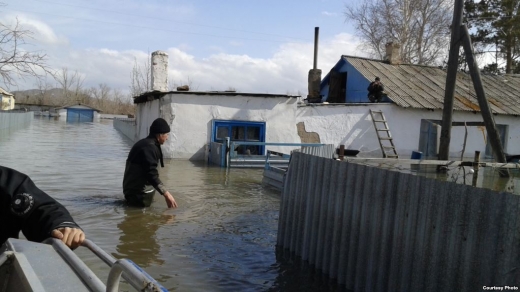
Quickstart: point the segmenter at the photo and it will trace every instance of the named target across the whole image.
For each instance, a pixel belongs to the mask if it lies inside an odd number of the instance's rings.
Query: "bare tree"
[[[98,87],[91,87],[90,92],[93,97],[95,100],[95,104],[94,106],[104,111],[108,110],[104,107],[109,104],[108,102],[110,99],[110,95],[112,91],[112,89],[106,84],[99,84]]]
[[[37,93],[35,97],[36,99],[36,103],[40,105],[45,105],[51,103],[56,106],[55,101],[55,100],[51,98],[50,89],[51,91],[52,87],[51,84],[47,83],[46,80],[42,79],[38,79],[37,82]]]
[[[21,28],[17,18],[15,24],[11,26],[0,22],[0,74],[5,85],[16,85],[15,77],[19,77],[23,79],[30,77],[43,78],[48,74],[53,75],[53,73],[47,65],[47,55],[41,51],[28,51],[25,47],[27,46],[26,39],[32,37],[32,32]]]
[[[374,57],[384,59],[386,53],[385,46],[389,41],[400,43],[401,60],[406,63],[432,65],[439,63],[447,51],[449,40],[449,26],[452,15],[451,1],[447,0],[364,0],[358,7],[353,4],[347,4],[345,12],[346,20],[355,24],[358,34],[361,38],[365,47],[369,48]]]
[[[111,97],[112,104],[109,111],[115,114],[122,114],[127,115],[136,113],[135,112],[135,108],[133,103],[133,99],[127,95],[126,95],[119,89],[113,89],[112,92],[112,99]]]
[[[64,66],[61,71],[55,74],[55,79],[59,84],[61,88],[62,94],[62,103],[69,104],[73,103],[82,102],[85,96],[83,88],[84,77],[80,74],[77,70],[72,73]]]
[[[151,91],[151,66],[149,58],[143,66],[139,66],[136,59],[134,59],[134,66],[131,73],[131,78],[130,93],[132,97],[138,96],[145,92]]]

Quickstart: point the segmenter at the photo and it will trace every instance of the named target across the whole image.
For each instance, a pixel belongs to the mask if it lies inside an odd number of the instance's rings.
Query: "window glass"
[[[238,140],[242,141],[245,140],[245,127],[243,126],[232,126],[232,133],[231,140]]]
[[[257,142],[265,142],[265,123],[261,122],[239,121],[233,121],[215,120],[212,132],[212,141],[223,143],[226,137],[230,137],[230,141]],[[235,145],[233,150],[239,155],[265,155],[265,146],[261,145],[245,145]]]
[[[221,126],[217,127],[217,134],[216,138],[217,140],[224,139],[227,137],[229,137],[229,129],[226,125],[226,127],[219,127]]]
[[[249,126],[248,128],[247,126],[247,140],[250,141],[260,141],[260,127],[253,127]]]

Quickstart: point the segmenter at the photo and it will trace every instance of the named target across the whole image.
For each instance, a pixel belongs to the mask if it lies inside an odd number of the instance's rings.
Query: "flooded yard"
[[[130,258],[170,291],[333,291],[337,289],[321,276],[304,267],[293,264],[289,258],[275,250],[280,199],[279,193],[261,186],[262,171],[258,169],[224,169],[184,160],[167,160],[159,175],[176,200],[180,208],[168,210],[162,197],[157,197],[150,208],[139,209],[125,206],[121,187],[126,157],[133,143],[115,130],[110,120],[103,120],[99,122],[70,124],[63,121],[36,117],[30,126],[0,135],[0,164],[20,171],[29,175],[39,187],[57,199],[67,207],[91,240],[116,258]],[[80,248],[75,251],[104,282],[107,277],[109,268],[86,248]]]

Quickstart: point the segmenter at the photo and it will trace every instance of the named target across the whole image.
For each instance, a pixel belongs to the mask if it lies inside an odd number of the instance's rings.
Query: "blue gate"
[[[67,108],[67,122],[93,122],[94,111],[89,109],[73,109],[69,108],[68,110]]]

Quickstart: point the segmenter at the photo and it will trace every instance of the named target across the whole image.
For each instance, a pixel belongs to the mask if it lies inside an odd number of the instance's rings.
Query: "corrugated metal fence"
[[[5,111],[0,111],[0,130],[6,131],[11,130],[15,130],[30,125],[34,117],[34,113],[32,112]]]
[[[113,124],[114,128],[121,132],[124,135],[132,141],[137,141],[136,128],[135,118],[116,118],[113,120]]]
[[[303,153],[326,158],[333,158],[335,153],[335,145],[333,144],[325,144],[323,145],[318,147],[302,146],[301,148],[301,152]]]
[[[293,153],[286,179],[281,201],[277,245],[289,251],[353,291],[482,291],[484,286],[520,286],[520,196],[441,181],[399,172],[317,157],[301,153]]]

